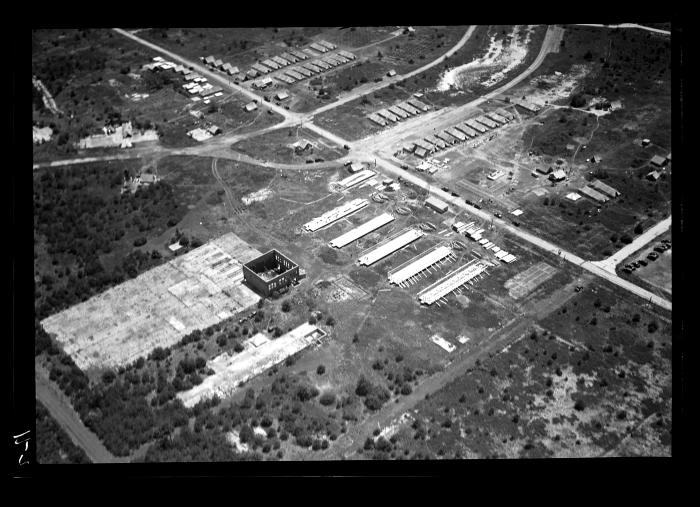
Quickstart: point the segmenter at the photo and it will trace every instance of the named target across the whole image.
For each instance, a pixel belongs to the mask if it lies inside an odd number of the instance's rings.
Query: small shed
[[[659,167],[663,167],[666,163],[667,159],[666,158],[659,155],[655,155],[651,160],[651,164],[656,166]]]
[[[559,169],[549,174],[549,179],[553,181],[561,181],[565,179],[566,178],[566,174],[563,170]]]
[[[433,197],[429,197],[425,202],[426,206],[431,208],[439,213],[443,213],[448,211],[448,205],[444,202],[438,199]]]

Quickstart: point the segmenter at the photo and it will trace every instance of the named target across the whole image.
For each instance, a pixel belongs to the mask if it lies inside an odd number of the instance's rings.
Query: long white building
[[[440,262],[453,255],[452,249],[447,246],[441,245],[429,251],[422,253],[388,274],[388,278],[389,282],[397,285],[401,285],[405,282],[431,266]]]
[[[395,219],[390,213],[385,213],[376,217],[330,241],[329,246],[337,248],[341,248],[345,246],[391,222]]]
[[[362,256],[358,259],[359,264],[369,266],[418,239],[425,234],[420,230],[411,228],[385,242],[378,245],[366,254]]]
[[[487,264],[475,259],[469,263],[450,273],[434,284],[420,292],[418,296],[420,303],[430,305],[463,285],[486,270]]]
[[[376,174],[373,170],[365,169],[354,174],[338,182],[339,185],[345,189],[347,189],[364,181],[370,178]]]
[[[368,205],[370,203],[365,199],[356,199],[343,205],[333,209],[314,219],[304,224],[304,228],[308,231],[313,232],[344,217],[361,209]]]

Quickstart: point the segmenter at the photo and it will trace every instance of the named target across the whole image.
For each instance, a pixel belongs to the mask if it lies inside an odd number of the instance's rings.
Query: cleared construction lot
[[[258,302],[259,296],[242,284],[242,264],[261,254],[231,232],[188,253],[77,305],[49,317],[42,321],[45,330],[54,336],[82,370],[92,367],[109,367],[125,365],[159,347],[167,347],[176,343],[185,335],[197,329],[204,329]]]

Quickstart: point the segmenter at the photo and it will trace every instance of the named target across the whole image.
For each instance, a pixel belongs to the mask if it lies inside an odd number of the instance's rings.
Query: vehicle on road
[[[499,212],[498,212],[494,213],[494,215],[495,217],[500,219],[501,217],[502,219],[502,214]]]

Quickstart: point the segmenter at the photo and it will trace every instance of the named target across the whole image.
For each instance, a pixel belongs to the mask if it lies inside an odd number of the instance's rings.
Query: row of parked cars
[[[654,246],[654,251],[650,252],[647,256],[648,261],[644,259],[639,259],[631,263],[626,264],[622,270],[625,274],[631,274],[634,270],[643,266],[647,266],[649,261],[654,261],[658,258],[660,254],[671,248],[671,240],[667,239],[663,239],[655,248]]]

